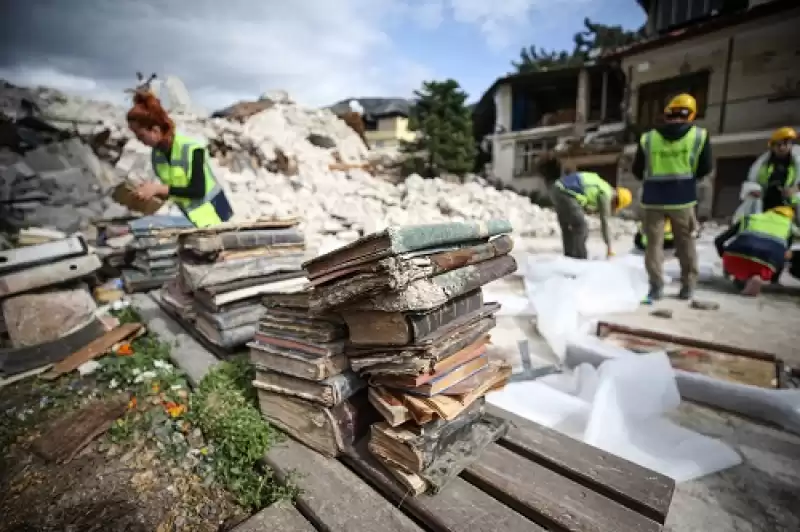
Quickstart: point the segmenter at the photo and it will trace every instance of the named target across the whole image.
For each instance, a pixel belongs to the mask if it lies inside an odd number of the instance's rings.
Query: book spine
[[[504,235],[489,242],[479,245],[432,255],[430,259],[433,265],[433,274],[436,275],[465,266],[485,261],[500,256],[507,255],[513,249],[513,240],[509,235]]]
[[[506,233],[511,233],[513,229],[509,221],[496,219],[485,222],[457,222],[433,224],[389,229],[389,236],[391,244],[391,252],[402,253],[467,241],[487,238]]]
[[[407,316],[409,327],[413,341],[417,340],[427,335],[432,333],[441,327],[457,319],[481,308],[483,304],[483,299],[481,291],[476,291],[451,301],[444,305],[428,313],[422,314],[411,314]]]

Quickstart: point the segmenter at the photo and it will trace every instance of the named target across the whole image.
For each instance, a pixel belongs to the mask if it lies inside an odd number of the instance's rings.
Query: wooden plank
[[[5,274],[50,262],[87,254],[88,248],[82,237],[72,237],[64,239],[32,246],[23,247],[0,251],[0,274]]]
[[[0,277],[0,297],[3,297],[61,283],[86,276],[91,274],[102,266],[100,259],[94,253],[83,256],[64,260],[50,264],[42,265]]]
[[[316,528],[325,532],[351,532],[355,530],[365,530],[385,532],[421,532],[420,528],[407,517],[341,463],[335,460],[326,458],[292,439],[271,448],[265,459],[280,480],[285,482],[288,476],[294,472],[293,479],[302,490],[296,501],[297,507]]]
[[[455,478],[440,492],[434,496],[425,494],[414,497],[388,472],[366,448],[367,437],[356,448],[341,459],[390,500],[434,532],[541,532],[545,530],[509,508],[502,503],[460,478]]]
[[[573,480],[590,487],[595,491],[660,523],[665,521],[675,488],[675,481],[670,478],[590,446],[491,405],[486,405],[487,411],[510,420],[514,424],[501,441],[501,445],[533,460],[546,465]]]
[[[62,375],[75,370],[84,363],[100,356],[107,352],[111,347],[129,337],[139,332],[142,327],[140,323],[126,323],[104,334],[70,355],[63,360],[55,364],[52,370],[42,375],[42,379],[51,380],[57,378]]]
[[[290,532],[316,532],[316,530],[301,514],[291,503],[285,501],[281,501],[270,506],[260,511],[241,524],[235,527],[231,532],[267,532],[271,531]]]
[[[124,414],[127,408],[128,398],[120,396],[114,399],[93,402],[60,418],[50,425],[47,431],[34,441],[31,448],[37,454],[47,460],[59,463],[69,462],[87,445],[94,439],[107,430],[116,419]]]
[[[561,475],[557,472],[520,456],[509,450],[495,444],[487,448],[480,460],[463,473],[464,478],[530,519],[550,530],[576,532],[657,532],[662,530],[662,525],[595,492],[588,488]]]

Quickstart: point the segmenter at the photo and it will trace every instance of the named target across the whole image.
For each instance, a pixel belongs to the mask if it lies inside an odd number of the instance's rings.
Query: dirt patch
[[[63,379],[52,384],[31,379],[0,390],[0,447],[5,449],[0,469],[0,531],[16,532],[29,531],[110,531],[216,531],[245,516],[243,511],[233,502],[228,494],[197,474],[193,463],[169,453],[169,449],[145,433],[131,435],[124,443],[115,442],[112,434],[103,435],[66,464],[45,462],[31,451],[30,444],[47,427],[49,422],[79,407],[87,401],[103,397],[103,392],[91,380]]]

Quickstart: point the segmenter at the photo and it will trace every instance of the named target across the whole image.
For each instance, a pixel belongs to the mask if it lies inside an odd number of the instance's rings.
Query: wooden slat
[[[283,501],[274,504],[260,511],[248,519],[243,523],[235,527],[231,532],[266,532],[270,531],[291,532],[316,532],[316,530],[300,513],[291,503]]]
[[[285,481],[290,474],[294,472],[293,480],[302,490],[296,501],[297,508],[318,529],[325,532],[351,532],[357,530],[381,532],[418,532],[422,531],[412,521],[337,460],[328,459],[291,439],[272,448],[266,457],[266,461],[281,481]]]
[[[670,478],[570,438],[557,432],[495,407],[487,404],[487,411],[510,420],[513,425],[500,444],[524,456],[558,471],[568,477],[660,523],[665,522],[675,488],[675,481]]]
[[[550,530],[569,532],[658,532],[663,529],[660,524],[593,491],[541,465],[526,459],[509,450],[494,444],[485,450],[480,459],[462,474],[464,478],[530,519]]]
[[[94,340],[69,356],[54,365],[52,370],[42,375],[42,378],[49,380],[55,379],[64,374],[75,370],[84,363],[89,361],[102,355],[112,348],[116,344],[136,334],[143,326],[138,323],[125,323],[107,332],[102,336]]]
[[[544,532],[542,528],[460,478],[455,478],[439,493],[434,496],[424,494],[414,497],[409,495],[406,488],[398,483],[366,449],[366,437],[354,450],[342,459],[388,498],[434,532]]]

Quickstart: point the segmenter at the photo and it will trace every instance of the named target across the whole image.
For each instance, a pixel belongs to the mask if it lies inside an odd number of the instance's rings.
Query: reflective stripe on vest
[[[674,235],[671,229],[671,225],[668,229],[667,224],[670,222],[666,222],[665,225],[664,237],[664,241],[670,241],[674,239]],[[643,229],[643,225],[641,222],[637,222],[638,226],[638,231],[641,235],[641,241],[643,245],[647,246],[647,237]]]
[[[160,150],[152,149],[151,159],[154,171],[161,181],[168,186],[185,187],[189,185],[194,150],[198,148],[205,149],[203,145],[183,135],[178,134],[174,136],[170,159]],[[207,204],[223,190],[216,179],[208,163],[208,158],[206,153],[204,168],[205,193],[203,199],[193,199],[170,196],[171,200],[182,209],[187,216],[196,223],[190,214],[195,210]]]
[[[599,201],[601,195],[610,198],[613,194],[613,188],[597,174],[592,172],[577,172],[564,176],[555,182],[555,186],[561,190],[574,197],[582,207],[597,210]]]
[[[768,212],[746,216],[741,223],[739,235],[747,235],[771,240],[785,247],[792,230],[792,219],[788,217],[770,211]]]
[[[693,126],[681,139],[674,141],[666,140],[657,130],[652,130],[642,136],[640,141],[645,157],[645,181],[673,181],[693,179],[699,162],[699,157],[707,136],[706,130]]]
[[[768,163],[761,166],[758,172],[757,182],[763,188],[767,187],[774,168],[773,164]],[[790,164],[787,169],[787,175],[783,186],[788,188],[794,185],[796,180],[796,169],[794,164]]]

